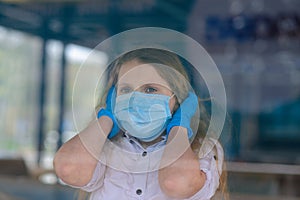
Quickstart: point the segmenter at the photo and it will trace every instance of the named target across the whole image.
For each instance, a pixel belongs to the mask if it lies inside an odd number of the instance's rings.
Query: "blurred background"
[[[147,0],[7,0],[0,3],[0,199],[46,200],[74,199],[76,191],[60,183],[53,172],[52,160],[57,148],[77,133],[72,114],[72,92],[76,74],[92,49],[102,41],[113,35],[132,28],[153,26],[172,29],[188,35],[201,44],[209,53],[219,68],[226,88],[229,124],[230,128],[222,134],[221,139],[226,154],[230,199],[300,199],[300,35],[300,1],[293,0]],[[97,59],[86,62],[85,78],[80,85],[80,97],[74,97],[74,107],[78,107],[82,121],[87,122],[93,114],[83,106],[93,97],[87,88],[89,77],[105,67],[108,55],[99,51]]]

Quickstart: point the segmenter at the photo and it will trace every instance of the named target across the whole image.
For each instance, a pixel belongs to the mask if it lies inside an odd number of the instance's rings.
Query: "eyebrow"
[[[134,88],[134,90],[142,87],[152,86],[155,87],[162,87],[166,89],[167,89],[172,92],[171,88],[169,86],[165,85],[163,85],[159,83],[151,82],[153,83],[146,83],[140,86]],[[132,84],[125,82],[121,82],[123,83],[118,84],[120,83],[117,83],[117,88],[120,87],[132,87]]]
[[[118,83],[115,85],[120,86],[124,86],[122,85],[127,86],[131,85],[128,83],[119,83],[121,84]]]

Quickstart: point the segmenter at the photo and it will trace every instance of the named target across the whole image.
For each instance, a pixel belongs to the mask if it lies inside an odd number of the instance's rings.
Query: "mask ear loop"
[[[175,96],[175,93],[173,93],[170,97],[170,99]]]
[[[174,108],[171,112],[172,116],[175,111],[176,110],[179,108],[179,104],[176,96],[174,92],[169,98],[169,102],[171,99],[171,98],[175,97],[175,103]]]

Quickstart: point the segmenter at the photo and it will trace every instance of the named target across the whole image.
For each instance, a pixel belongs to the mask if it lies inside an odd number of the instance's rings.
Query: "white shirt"
[[[104,146],[103,153],[96,167],[92,178],[88,184],[81,188],[86,191],[91,193],[90,200],[116,200],[120,199],[125,200],[172,200],[175,198],[171,198],[165,195],[160,188],[158,181],[158,171],[156,167],[159,165],[160,156],[166,143],[166,139],[144,149],[136,139],[126,134],[124,134],[113,143],[109,141]],[[214,147],[212,151],[206,153],[205,157],[199,159],[200,169],[206,173],[206,181],[202,189],[188,200],[209,200],[214,194],[219,185],[219,180],[222,168],[223,158],[223,150],[220,144],[214,140],[209,140],[214,142],[215,149]],[[162,151],[157,152],[157,150],[162,150]],[[129,153],[135,153],[132,155]],[[146,170],[141,170],[146,168]]]

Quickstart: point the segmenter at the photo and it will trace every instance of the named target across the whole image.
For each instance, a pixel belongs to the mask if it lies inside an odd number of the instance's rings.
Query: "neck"
[[[162,140],[164,140],[160,137],[162,136],[159,137],[152,141],[148,142],[144,142],[139,140],[139,141],[143,148],[145,148],[145,149],[150,146],[161,141]]]

